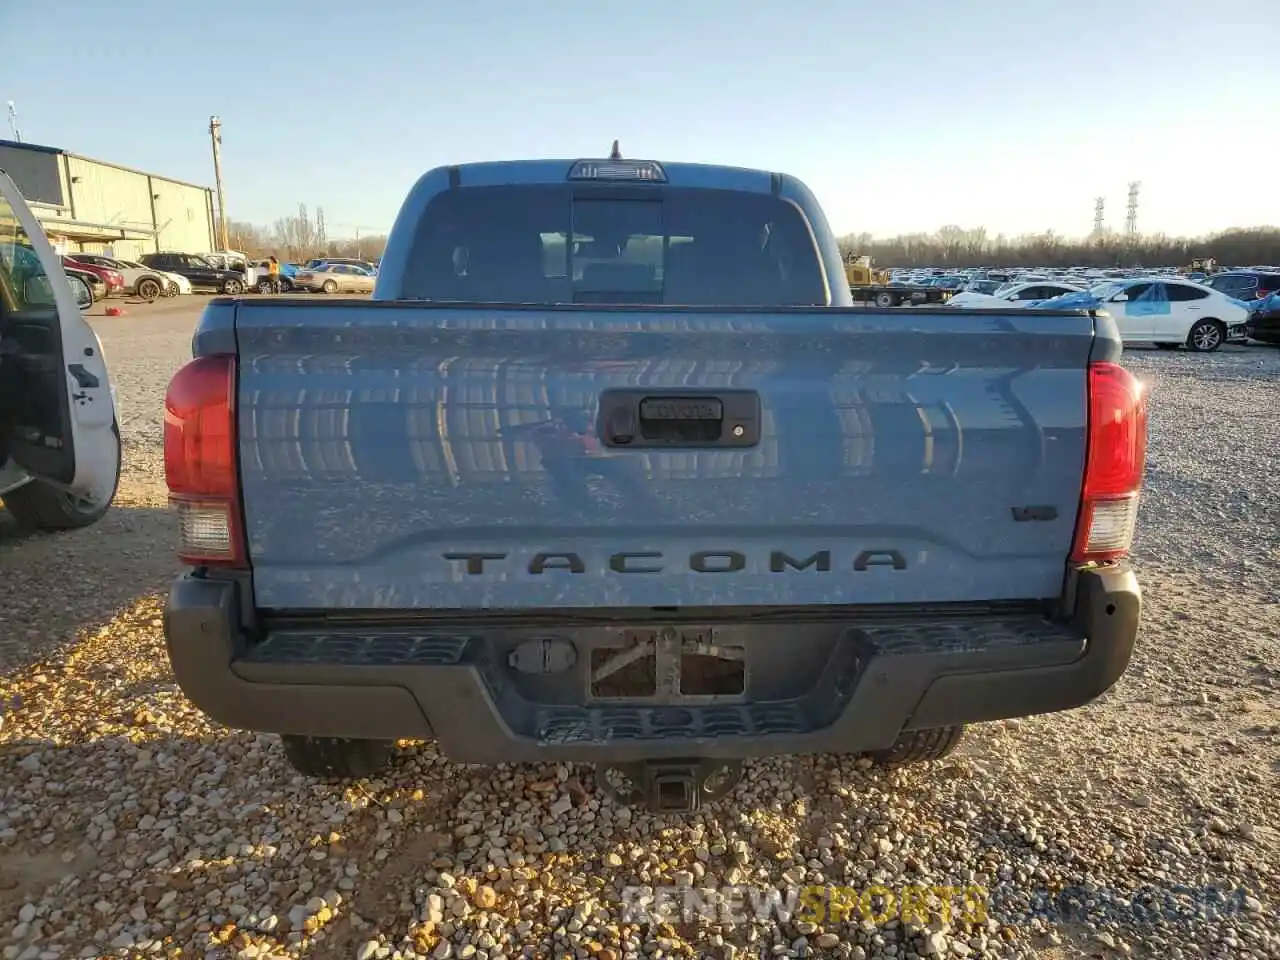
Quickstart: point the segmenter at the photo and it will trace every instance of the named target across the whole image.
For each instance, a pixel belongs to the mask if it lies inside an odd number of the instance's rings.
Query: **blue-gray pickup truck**
[[[432,169],[412,189],[390,235],[373,300],[213,300],[165,397],[165,463],[188,571],[173,585],[164,624],[176,680],[194,704],[226,726],[281,734],[287,758],[303,773],[329,778],[370,776],[391,759],[397,739],[434,740],[445,756],[471,763],[562,761],[596,763],[598,785],[620,801],[688,811],[731,790],[749,756],[819,752],[866,753],[890,765],[944,756],[967,724],[1078,707],[1109,689],[1130,662],[1141,599],[1128,559],[1147,448],[1143,386],[1120,364],[1121,339],[1106,312],[855,308],[835,240],[812,193],[792,176],[729,167],[613,159],[477,163]]]

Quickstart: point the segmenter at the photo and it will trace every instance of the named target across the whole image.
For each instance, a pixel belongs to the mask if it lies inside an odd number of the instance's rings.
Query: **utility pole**
[[[1104,216],[1105,204],[1105,197],[1101,196],[1095,198],[1094,205],[1094,237],[1100,237],[1105,229],[1105,220]]]
[[[7,102],[8,118],[14,141],[19,143],[23,142],[18,125],[17,118],[16,103],[11,100]]]
[[[229,225],[226,211],[224,195],[220,153],[221,141],[221,122],[217,116],[210,117],[209,131],[211,136],[216,188],[218,200],[220,249],[224,251],[229,249]]]

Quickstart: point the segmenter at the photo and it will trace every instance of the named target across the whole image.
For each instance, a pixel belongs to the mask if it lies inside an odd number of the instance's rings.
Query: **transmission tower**
[[[1133,181],[1128,184],[1128,200],[1126,222],[1126,233],[1131,237],[1136,236],[1138,232],[1137,223],[1138,199],[1141,181]]]
[[[1101,235],[1104,231],[1104,215],[1105,197],[1101,196],[1095,198],[1094,205],[1094,231],[1095,235]]]

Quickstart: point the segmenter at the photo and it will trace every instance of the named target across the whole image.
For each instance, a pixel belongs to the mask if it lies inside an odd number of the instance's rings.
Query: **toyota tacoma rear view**
[[[411,191],[392,230],[372,300],[213,300],[165,397],[165,465],[189,571],[173,585],[165,620],[168,650],[180,687],[211,718],[236,728],[279,733],[293,765],[317,777],[369,776],[391,758],[397,739],[434,740],[447,758],[470,763],[561,761],[596,763],[599,785],[619,800],[688,811],[731,790],[747,757],[812,752],[867,753],[889,764],[937,758],[955,746],[966,724],[1079,707],[1113,686],[1132,656],[1141,593],[1128,562],[1144,468],[1147,417],[1142,387],[1122,365],[1117,326],[1105,312],[855,308],[835,240],[812,193],[793,177],[748,169],[620,159],[467,163],[428,171]]]

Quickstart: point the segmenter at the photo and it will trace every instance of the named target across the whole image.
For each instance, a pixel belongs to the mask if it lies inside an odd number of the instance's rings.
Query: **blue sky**
[[[213,113],[224,122],[224,180],[231,219],[268,224],[303,203],[323,207],[333,235],[386,230],[411,182],[432,165],[473,160],[604,155],[615,136],[628,156],[757,166],[794,173],[814,188],[838,233],[931,231],[947,222],[1013,234],[1050,228],[1072,236],[1089,232],[1095,196],[1106,196],[1108,225],[1122,228],[1127,180],[1142,180],[1139,226],[1146,232],[1191,233],[1280,221],[1280,22],[1274,0],[1238,0],[1218,6],[1185,0],[999,0],[874,3],[797,0],[506,0],[208,5],[187,0],[63,0],[51,9],[36,3],[0,3],[7,52],[0,64],[0,101],[15,100],[23,139],[198,183],[213,184],[207,124]]]

